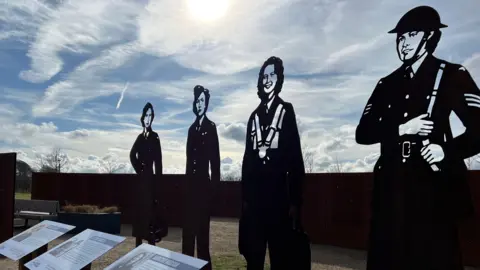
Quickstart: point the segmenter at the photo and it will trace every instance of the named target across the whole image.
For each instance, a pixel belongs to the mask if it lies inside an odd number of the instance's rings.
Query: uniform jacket
[[[154,201],[158,199],[155,194],[156,190],[156,181],[158,181],[158,175],[163,175],[162,156],[160,140],[158,134],[151,129],[146,137],[143,133],[139,134],[131,149],[130,156],[131,163],[133,167],[138,175],[133,187],[133,197],[135,217],[133,226],[132,235],[147,240],[150,236],[150,225],[155,224],[156,227],[160,221],[159,214],[160,209],[154,205]],[[155,166],[155,175],[152,167]]]
[[[468,217],[473,214],[473,205],[467,180],[467,170],[463,160],[480,152],[479,127],[477,123],[480,119],[480,91],[465,68],[427,55],[414,75],[404,65],[379,81],[367,103],[356,131],[356,141],[361,144],[381,144],[381,155],[374,168],[374,179],[371,223],[367,269],[375,270],[392,269],[461,269],[460,251],[455,230],[456,219]],[[420,115],[427,113],[431,100],[435,95],[435,102],[429,119],[434,123],[432,132],[428,136],[412,135],[399,135],[399,126]],[[442,146],[445,157],[441,162],[435,164],[440,170],[435,172],[420,154],[425,141]],[[455,113],[466,128],[464,133],[454,138],[450,124],[450,113]],[[441,67],[443,73],[436,86],[437,76]]]
[[[367,103],[356,131],[356,141],[361,144],[381,143],[381,155],[375,166],[374,173],[378,174],[384,167],[393,164],[408,166],[408,162],[422,162],[421,166],[425,167],[429,166],[420,156],[421,142],[426,138],[415,135],[409,135],[399,136],[399,125],[405,123],[409,120],[427,112],[439,68],[441,64],[445,66],[430,120],[434,122],[434,129],[428,137],[430,142],[441,146],[445,154],[444,160],[437,165],[441,169],[441,173],[449,175],[452,180],[452,204],[461,207],[454,210],[468,215],[472,213],[473,207],[467,182],[466,175],[467,170],[463,160],[480,153],[480,91],[465,67],[438,59],[428,54],[418,69],[412,80],[405,79],[408,74],[403,66],[379,81]],[[451,113],[455,113],[462,122],[466,129],[462,135],[453,138],[449,118]],[[410,143],[411,157],[405,159],[401,152],[408,152],[405,140]]]
[[[242,172],[242,200],[252,207],[269,205],[274,207],[289,204],[300,206],[302,197],[302,184],[305,176],[305,172],[300,140],[294,109],[291,103],[283,101],[280,97],[276,96],[273,100],[267,114],[265,105],[262,104],[257,107],[251,115],[248,121],[246,137],[246,146],[243,159]],[[271,146],[267,151],[267,157],[263,161],[258,155],[259,150],[256,144],[258,137],[258,132],[261,132],[261,137],[266,139],[268,132],[268,128],[271,124],[275,116],[276,110],[281,103],[285,112],[279,116],[280,123],[278,129]],[[258,115],[259,124],[261,130],[257,130],[255,123],[255,115]]]
[[[220,181],[220,159],[219,142],[215,123],[211,121],[204,115],[201,125],[198,118],[190,127],[188,133],[186,154],[187,156],[186,173],[190,178],[195,177],[210,178],[209,171],[211,165],[211,181]]]
[[[162,174],[163,167],[162,164],[162,156],[161,145],[159,137],[157,133],[151,130],[146,138],[143,133],[139,134],[130,152],[130,160],[133,167],[137,174],[153,174],[153,165],[155,165],[155,174],[160,175]]]

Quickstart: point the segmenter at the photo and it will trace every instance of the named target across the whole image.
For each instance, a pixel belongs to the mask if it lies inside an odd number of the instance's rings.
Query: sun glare
[[[187,0],[188,9],[193,17],[200,20],[205,21],[213,21],[218,19],[225,15],[228,8],[228,4],[229,0]]]

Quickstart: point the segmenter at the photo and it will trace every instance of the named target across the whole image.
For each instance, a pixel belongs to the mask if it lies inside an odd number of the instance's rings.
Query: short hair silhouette
[[[145,127],[145,123],[144,120],[146,116],[148,109],[150,109],[152,114],[151,119],[151,123],[153,123],[155,113],[154,115],[154,112],[153,105],[149,102],[147,102],[143,109],[142,115],[140,121],[141,119],[142,127]]]
[[[280,58],[275,56],[271,56],[265,61],[260,70],[257,83],[257,93],[260,99],[263,99],[265,94],[264,90],[263,81],[263,75],[265,70],[267,66],[272,65],[274,65],[274,71],[277,76],[277,81],[274,90],[274,94],[277,95],[281,92],[283,86],[284,78],[284,69],[283,62]]]
[[[196,85],[193,90],[194,94],[194,100],[192,104],[194,114],[198,116],[198,112],[195,104],[201,94],[204,93],[205,97],[205,106],[204,113],[206,113],[207,112],[210,98],[210,94],[208,89],[200,85]]]

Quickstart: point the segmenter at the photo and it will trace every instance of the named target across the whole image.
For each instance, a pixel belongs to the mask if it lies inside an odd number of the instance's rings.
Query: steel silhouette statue
[[[279,95],[282,90],[284,79],[284,67],[281,58],[272,56],[265,61],[259,72],[257,87],[260,103],[249,117],[247,126],[245,151],[243,159],[241,184],[243,205],[241,218],[239,226],[239,251],[245,258],[247,262],[247,269],[263,269],[267,244],[270,255],[271,269],[299,269],[297,268],[285,268],[292,259],[288,254],[291,250],[288,243],[288,239],[291,235],[294,221],[299,221],[299,215],[302,198],[302,184],[305,174],[300,139],[294,109],[291,103],[285,102]]]
[[[442,34],[440,29],[446,27],[436,10],[427,6],[419,6],[407,12],[389,33],[396,34],[398,58],[404,63],[390,75],[380,79],[367,103],[356,131],[356,143],[367,145],[381,143],[381,155],[374,168],[374,183],[371,227],[369,240],[367,270],[418,269],[454,270],[463,268],[458,236],[458,221],[473,215],[473,205],[467,180],[467,170],[464,159],[480,153],[480,91],[469,73],[463,66],[438,59],[433,55]],[[457,137],[453,137],[449,119],[452,113],[456,114],[465,127],[465,132]]]
[[[197,245],[197,253],[199,258],[209,262],[204,269],[211,269],[211,261],[209,249],[210,227],[210,208],[211,186],[215,187],[220,180],[220,156],[219,143],[216,126],[206,115],[207,110],[210,102],[210,94],[209,90],[200,85],[196,85],[193,90],[194,97],[193,104],[193,112],[196,117],[195,122],[189,128],[188,133],[186,155],[186,169],[187,181],[185,197],[186,198],[183,230],[182,251],[185,255],[194,256],[195,241]],[[209,172],[211,167],[211,177]]]
[[[166,233],[167,229],[165,224],[160,223],[159,215],[158,198],[155,196],[157,176],[162,174],[162,153],[160,140],[158,134],[152,130],[152,123],[155,116],[154,109],[151,103],[147,103],[144,107],[142,112],[141,121],[143,128],[143,132],[139,134],[130,151],[130,160],[133,168],[138,175],[137,181],[135,184],[134,194],[135,210],[136,215],[133,226],[132,234],[136,239],[136,246],[141,245],[143,239],[147,240],[149,244],[155,245]]]

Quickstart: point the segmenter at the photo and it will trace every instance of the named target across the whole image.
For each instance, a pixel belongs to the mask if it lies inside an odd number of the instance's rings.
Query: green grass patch
[[[226,270],[242,270],[246,269],[246,262],[243,256],[237,253],[226,253],[228,254],[223,254],[213,255],[212,258],[213,269]],[[266,270],[270,270],[270,266],[267,262],[268,260],[268,256],[267,256],[265,265],[264,269]]]
[[[30,200],[31,198],[31,194],[29,193],[15,193],[15,199],[25,199]]]

